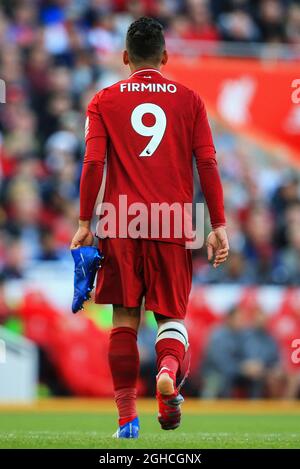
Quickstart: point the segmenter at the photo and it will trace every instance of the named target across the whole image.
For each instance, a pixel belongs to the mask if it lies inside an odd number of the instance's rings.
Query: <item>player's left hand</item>
[[[209,262],[213,262],[213,267],[216,268],[222,263],[226,261],[229,253],[229,244],[225,226],[223,226],[216,228],[208,234],[206,245],[207,245],[207,253]]]
[[[85,226],[79,226],[79,227],[72,240],[70,247],[70,249],[74,249],[78,248],[82,246],[89,246],[93,245],[94,239],[94,237],[89,227]]]

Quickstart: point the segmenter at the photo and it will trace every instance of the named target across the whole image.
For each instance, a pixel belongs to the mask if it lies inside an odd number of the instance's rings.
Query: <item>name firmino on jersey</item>
[[[120,91],[123,92],[125,91],[130,92],[142,92],[146,91],[155,92],[163,92],[176,93],[177,89],[176,85],[171,83],[168,84],[164,83],[134,83],[128,82],[130,83],[121,83],[120,86]]]

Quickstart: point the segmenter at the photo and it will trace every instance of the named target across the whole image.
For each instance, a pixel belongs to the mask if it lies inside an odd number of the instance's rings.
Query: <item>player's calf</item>
[[[118,409],[119,419],[119,428],[118,432],[121,434],[131,434],[131,428],[138,426],[131,423],[136,420],[137,416],[136,403],[136,396],[137,392],[136,388],[139,368],[139,355],[137,345],[137,332],[132,327],[115,327],[111,332],[108,357],[113,380],[115,400]],[[132,433],[135,434],[135,428]]]
[[[184,358],[189,345],[188,342],[188,334],[185,326],[182,322],[171,320],[166,320],[160,323],[157,333],[157,337],[155,346],[157,357],[158,380],[161,384],[162,388],[166,388],[167,392],[164,394],[171,394],[172,392],[170,379],[173,381],[174,386],[176,386],[176,379],[182,371]]]

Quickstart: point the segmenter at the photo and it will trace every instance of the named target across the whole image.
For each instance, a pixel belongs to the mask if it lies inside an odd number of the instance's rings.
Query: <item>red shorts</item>
[[[157,241],[137,239],[116,239],[106,238],[99,241],[99,247],[104,255],[103,265],[97,277],[96,293],[95,297],[96,303],[105,304],[117,304],[126,307],[139,307],[145,296],[145,308],[168,317],[180,319],[185,318],[192,277],[192,267],[191,252],[181,245]]]

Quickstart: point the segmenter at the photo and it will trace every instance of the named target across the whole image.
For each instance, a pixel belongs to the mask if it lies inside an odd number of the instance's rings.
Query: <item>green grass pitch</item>
[[[116,414],[84,412],[56,412],[48,413],[26,412],[10,412],[0,411],[0,448],[93,448],[97,449],[126,448],[182,448],[204,449],[209,448],[300,448],[300,434],[299,415],[281,414],[237,415],[223,414],[185,415],[180,428],[174,431],[161,431],[154,414],[145,413],[140,414],[141,426],[141,437],[137,440],[115,440],[110,437],[116,429]]]

